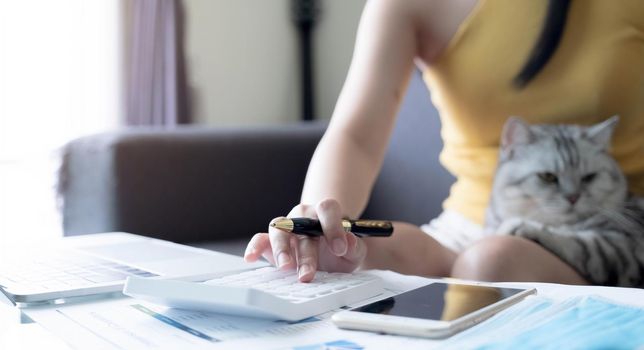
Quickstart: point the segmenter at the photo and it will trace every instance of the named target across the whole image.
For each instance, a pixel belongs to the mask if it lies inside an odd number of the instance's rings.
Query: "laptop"
[[[78,298],[100,296],[104,294],[121,293],[127,276],[132,276],[155,279],[173,279],[187,281],[202,281],[220,276],[228,273],[249,270],[268,265],[264,262],[250,264],[243,261],[241,257],[178,244],[162,240],[121,232],[112,232],[63,238],[54,246],[39,252],[30,252],[29,257],[13,260],[0,266],[0,291],[17,307],[26,307],[50,303],[63,303]]]

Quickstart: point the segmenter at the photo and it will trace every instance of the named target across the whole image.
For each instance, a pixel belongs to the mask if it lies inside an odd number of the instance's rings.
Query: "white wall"
[[[316,33],[315,61],[316,69],[316,110],[318,118],[326,119],[330,118],[348,70],[353,51],[356,33],[360,16],[367,0],[322,0],[323,10],[321,21]]]
[[[193,117],[196,122],[207,124],[246,124],[296,121],[300,116],[300,90],[299,62],[296,31],[290,16],[290,0],[184,0],[186,15],[186,53],[188,69],[188,81],[191,91]],[[315,39],[316,114],[322,118],[330,117],[349,65],[359,17],[366,0],[322,0],[322,18],[314,33]]]

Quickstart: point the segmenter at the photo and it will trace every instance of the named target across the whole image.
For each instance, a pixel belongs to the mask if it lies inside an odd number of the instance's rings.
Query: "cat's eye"
[[[539,173],[538,176],[540,179],[546,183],[548,183],[553,184],[558,182],[558,179],[556,175],[552,173],[548,172],[544,172],[546,173]]]
[[[598,173],[590,173],[582,177],[582,179],[581,179],[583,183],[588,183],[594,180],[597,174]]]

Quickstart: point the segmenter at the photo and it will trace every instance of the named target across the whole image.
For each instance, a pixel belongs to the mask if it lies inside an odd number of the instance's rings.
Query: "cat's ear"
[[[615,115],[610,118],[602,122],[589,127],[585,131],[584,135],[590,140],[594,143],[600,146],[604,149],[608,149],[610,146],[611,138],[616,125],[619,120],[619,116]]]
[[[506,122],[503,129],[501,140],[501,148],[506,149],[509,147],[517,145],[523,145],[532,143],[535,139],[535,137],[531,129],[529,124],[517,117],[510,117]]]

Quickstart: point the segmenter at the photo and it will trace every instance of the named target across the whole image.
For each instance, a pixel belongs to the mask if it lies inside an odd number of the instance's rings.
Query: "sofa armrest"
[[[277,213],[287,213],[299,200],[305,175],[311,156],[327,125],[320,123],[303,123],[264,127],[208,128],[182,127],[167,131],[156,129],[135,129],[99,134],[78,139],[65,146],[59,180],[59,193],[62,200],[63,223],[65,235],[72,235],[110,231],[125,231],[180,242],[191,242],[247,238],[260,231],[265,231],[268,223]]]

